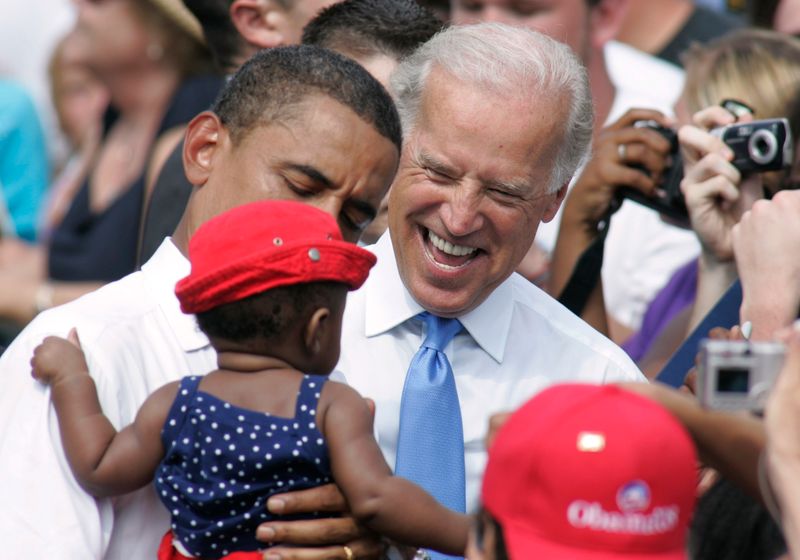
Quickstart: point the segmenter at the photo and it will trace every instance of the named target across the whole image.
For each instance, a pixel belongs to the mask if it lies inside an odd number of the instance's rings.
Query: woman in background
[[[211,58],[204,45],[199,25],[179,0],[106,0],[102,2],[77,0],[78,18],[72,39],[87,56],[86,63],[108,91],[110,105],[104,116],[100,143],[91,164],[79,180],[80,185],[62,219],[52,232],[48,245],[6,251],[0,247],[0,316],[22,326],[42,309],[69,301],[98,287],[103,283],[118,279],[134,270],[138,229],[142,208],[144,187],[152,148],[162,134],[188,121],[211,104],[221,83],[220,78],[211,74]]]

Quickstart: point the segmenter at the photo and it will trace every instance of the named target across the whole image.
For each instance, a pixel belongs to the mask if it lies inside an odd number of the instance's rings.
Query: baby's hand
[[[59,377],[88,374],[88,367],[75,329],[71,329],[67,339],[52,336],[48,337],[34,350],[34,354],[31,360],[32,376],[46,384],[51,384]]]

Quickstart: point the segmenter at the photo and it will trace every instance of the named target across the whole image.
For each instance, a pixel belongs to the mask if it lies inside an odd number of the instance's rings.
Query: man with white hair
[[[631,108],[655,109],[669,115],[681,91],[684,78],[682,71],[670,64],[613,40],[624,20],[630,0],[559,0],[555,2],[516,2],[512,0],[452,0],[452,19],[455,24],[494,22],[525,27],[544,33],[570,46],[586,66],[589,74],[597,128],[615,123]],[[655,211],[626,200],[614,216],[605,244],[602,271],[603,293],[610,337],[619,344],[638,329],[648,304],[677,268],[698,254],[699,246],[693,233],[663,222]],[[534,247],[523,263],[522,273],[532,279],[543,272],[541,250],[548,254],[554,250],[559,229],[560,212],[552,222],[539,229]],[[621,160],[628,161],[628,146],[621,143],[618,153]],[[639,148],[632,143],[632,154]]]
[[[593,111],[585,70],[569,48],[539,32],[497,24],[453,27],[437,35],[400,64],[391,80],[406,139],[389,201],[389,230],[373,248],[379,259],[364,287],[351,295],[345,313],[341,359],[337,368],[356,389],[376,402],[375,428],[384,454],[397,472],[417,482],[453,509],[475,507],[485,459],[484,439],[490,415],[514,408],[548,385],[569,380],[596,383],[644,378],[622,351],[514,271],[529,248],[540,222],[547,222],[556,214],[573,174],[585,157],[592,137]]]

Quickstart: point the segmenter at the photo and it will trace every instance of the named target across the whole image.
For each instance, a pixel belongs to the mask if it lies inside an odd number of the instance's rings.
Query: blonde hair
[[[682,56],[686,72],[684,95],[687,107],[691,113],[712,105],[717,105],[725,99],[733,99],[744,102],[755,110],[755,117],[760,119],[790,116],[799,91],[800,81],[800,41],[790,36],[772,31],[751,28],[733,32],[703,46],[694,45]],[[792,123],[792,128],[797,129],[796,123]]]

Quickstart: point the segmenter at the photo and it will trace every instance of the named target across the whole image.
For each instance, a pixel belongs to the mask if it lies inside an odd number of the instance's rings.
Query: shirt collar
[[[181,311],[179,302],[174,292],[176,283],[190,273],[190,263],[168,236],[162,243],[153,256],[142,266],[142,272],[146,289],[156,301],[183,351],[188,352],[206,348],[209,344],[208,338],[199,328],[195,316],[190,314],[185,314]]]
[[[374,252],[378,258],[377,265],[373,268],[365,285],[365,336],[370,337],[384,333],[414,317],[425,310],[415,301],[403,283],[398,270],[390,235],[387,231],[370,250]],[[512,317],[514,305],[512,279],[506,279],[476,308],[458,318],[466,330],[471,335],[478,345],[496,361],[502,363]]]

